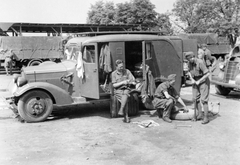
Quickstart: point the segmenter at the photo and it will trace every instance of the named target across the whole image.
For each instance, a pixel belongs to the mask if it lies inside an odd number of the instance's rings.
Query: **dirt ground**
[[[4,89],[10,78],[0,74],[0,165],[43,165],[47,164],[58,165],[74,165],[79,164],[87,165],[91,164],[96,165],[137,165],[135,164],[150,165],[168,164],[175,165],[232,165],[239,164],[240,158],[240,93],[233,92],[227,97],[222,97],[214,94],[214,86],[212,86],[210,99],[214,102],[219,101],[221,105],[219,116],[211,117],[211,122],[206,125],[202,125],[200,121],[196,122],[188,121],[174,121],[170,124],[162,121],[157,116],[154,110],[149,112],[143,111],[137,116],[131,118],[131,123],[127,124],[122,122],[122,118],[115,118],[111,119],[109,116],[109,109],[107,105],[82,106],[61,108],[62,115],[52,116],[47,121],[39,123],[21,123],[16,119],[12,117],[12,113],[6,106],[2,97],[8,95]],[[189,108],[193,107],[191,100],[191,87],[186,87],[181,90],[181,96],[187,104]],[[140,122],[146,120],[152,120],[159,124],[159,126],[144,128],[139,127],[135,122]],[[176,127],[176,125],[191,125],[191,127]],[[69,110],[69,112],[64,111]]]

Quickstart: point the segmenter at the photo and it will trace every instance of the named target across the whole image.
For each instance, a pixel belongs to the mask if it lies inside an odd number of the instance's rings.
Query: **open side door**
[[[176,82],[174,86],[177,91],[180,91],[181,84],[182,68],[183,67],[182,64],[181,60],[177,52],[172,43],[165,40],[161,40],[157,41],[152,41],[153,50],[152,53],[152,57],[156,66],[157,69],[158,67],[158,71],[156,75],[154,75],[158,77],[162,76],[166,77],[171,74],[176,74]]]
[[[98,72],[99,74],[98,67],[98,63],[97,44],[88,44],[83,47],[83,59],[85,76],[84,77],[82,80],[80,88],[81,90],[81,96],[83,96],[89,98],[98,99],[100,98],[99,91],[99,77]]]

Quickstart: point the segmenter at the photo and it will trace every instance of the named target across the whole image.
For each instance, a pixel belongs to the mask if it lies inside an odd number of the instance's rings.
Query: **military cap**
[[[169,81],[174,80],[175,80],[176,76],[176,74],[170,74],[168,77],[168,79]]]
[[[117,67],[118,63],[119,64],[123,63],[123,60],[119,59],[118,60],[117,59],[115,63]]]
[[[185,52],[185,58],[188,59],[194,57],[194,53],[190,51],[191,52]]]

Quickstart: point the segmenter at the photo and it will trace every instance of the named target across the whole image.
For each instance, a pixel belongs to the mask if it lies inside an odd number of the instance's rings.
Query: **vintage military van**
[[[223,61],[219,61],[217,65],[213,68],[211,79],[211,83],[215,85],[216,92],[217,94],[226,96],[227,95],[232,91],[239,91],[240,89],[240,45],[236,45],[230,52],[228,55],[226,55],[224,60]]]
[[[143,81],[145,80],[146,67],[147,65],[152,74],[156,84],[163,82],[169,74],[177,74],[175,88],[180,92],[182,75],[182,54],[179,53],[180,48],[177,47],[177,43],[172,41],[171,37],[149,34],[129,33],[125,34],[108,34],[92,36],[78,37],[70,39],[65,46],[71,49],[74,56],[71,60],[65,60],[59,63],[49,62],[45,62],[37,66],[24,67],[20,75],[15,75],[13,83],[10,88],[12,93],[12,97],[8,99],[13,107],[17,107],[17,110],[21,117],[28,122],[37,122],[44,121],[51,113],[53,109],[53,105],[64,106],[75,104],[93,103],[97,101],[106,101],[110,103],[110,109],[115,106],[111,105],[116,103],[112,99],[112,93],[110,75],[115,68],[115,61],[120,58],[125,62],[125,67],[131,71],[135,77]],[[130,105],[136,109],[132,112],[132,116],[138,112],[138,98],[134,98]],[[106,47],[108,56],[103,62],[102,52]],[[115,117],[113,110],[111,110],[111,116]],[[101,65],[108,65],[107,69]]]

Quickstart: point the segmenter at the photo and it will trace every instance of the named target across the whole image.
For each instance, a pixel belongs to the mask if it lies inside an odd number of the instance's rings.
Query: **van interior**
[[[142,42],[140,41],[135,41],[133,42],[126,42],[124,43],[125,49],[124,53],[123,51],[123,56],[126,56],[121,59],[125,59],[125,68],[131,71],[135,78],[142,79],[142,72],[141,68],[142,60]],[[111,82],[110,76],[111,75],[104,72],[103,69],[99,69],[99,75],[100,93],[109,93],[110,91],[108,88],[109,83]],[[98,54],[100,58],[101,50],[105,45],[109,45],[109,43],[99,43],[98,48]],[[112,60],[113,72],[116,68],[115,67],[115,61],[116,59],[112,56],[116,56],[110,52],[111,54]]]

